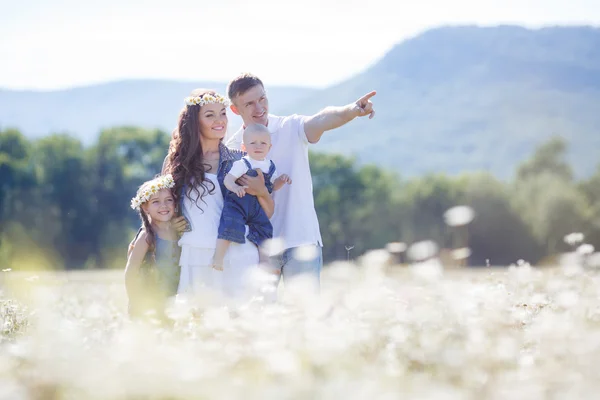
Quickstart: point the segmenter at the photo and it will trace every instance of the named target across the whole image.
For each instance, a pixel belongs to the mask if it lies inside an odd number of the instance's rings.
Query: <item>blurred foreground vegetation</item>
[[[470,172],[457,176],[438,174],[405,179],[374,166],[359,166],[354,159],[341,155],[310,153],[315,199],[324,242],[324,257],[326,262],[347,257],[346,246],[354,246],[349,256],[357,256],[369,249],[380,248],[391,242],[401,241],[408,244],[427,239],[434,241],[444,248],[470,247],[469,265],[506,265],[521,259],[534,263],[566,250],[563,237],[570,232],[582,232],[590,244],[600,247],[600,163],[594,175],[583,180],[576,180],[565,158],[567,142],[553,137],[517,168],[511,181],[502,181],[485,172]],[[0,130],[0,267],[14,269],[68,269],[124,267],[126,246],[139,224],[136,214],[129,207],[130,199],[140,184],[159,172],[168,147],[169,135],[161,130],[146,130],[134,127],[119,127],[102,131],[96,144],[86,147],[73,136],[60,133],[31,141],[15,129]],[[460,232],[444,224],[444,212],[455,205],[470,205],[477,215],[471,224]]]

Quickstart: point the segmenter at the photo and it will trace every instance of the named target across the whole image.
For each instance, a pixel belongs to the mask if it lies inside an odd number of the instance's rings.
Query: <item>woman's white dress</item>
[[[183,202],[183,212],[191,225],[191,232],[185,232],[179,241],[181,248],[181,256],[180,260],[181,272],[178,294],[190,294],[194,295],[209,293],[235,298],[245,298],[252,294],[252,286],[249,279],[259,263],[259,255],[257,247],[248,240],[243,244],[231,243],[224,259],[224,271],[214,270],[211,266],[218,234],[218,228],[223,207],[223,196],[215,174],[205,173],[206,180],[214,182],[215,188],[212,194],[206,193],[202,199],[197,202],[198,206],[185,195]],[[192,191],[192,199],[197,194]]]

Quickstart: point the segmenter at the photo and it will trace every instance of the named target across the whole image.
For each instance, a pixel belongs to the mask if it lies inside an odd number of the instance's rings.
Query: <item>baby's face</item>
[[[264,160],[266,157],[271,147],[271,139],[270,134],[267,130],[267,132],[247,132],[244,136],[244,145],[249,156],[256,160]]]

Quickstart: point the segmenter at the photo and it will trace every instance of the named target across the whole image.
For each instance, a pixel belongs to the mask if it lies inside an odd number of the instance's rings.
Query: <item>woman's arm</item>
[[[139,292],[139,274],[142,263],[148,249],[148,244],[146,240],[147,234],[144,230],[137,238],[129,255],[125,271],[125,284],[127,293],[130,300]]]
[[[270,195],[269,196],[263,197],[257,197],[259,203],[265,212],[265,213],[269,219],[273,216],[274,210],[274,201]]]

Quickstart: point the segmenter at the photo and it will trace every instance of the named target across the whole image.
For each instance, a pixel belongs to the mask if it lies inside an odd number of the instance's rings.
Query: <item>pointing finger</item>
[[[371,98],[376,95],[376,91],[372,91],[363,96],[357,101],[360,103],[362,103],[367,101]]]

